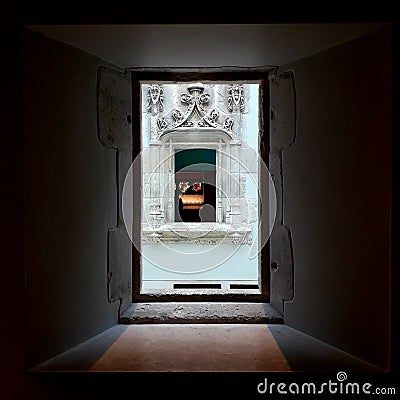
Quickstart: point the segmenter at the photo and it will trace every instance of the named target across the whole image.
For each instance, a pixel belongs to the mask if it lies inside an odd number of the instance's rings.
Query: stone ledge
[[[249,245],[252,244],[252,228],[248,225],[235,226],[225,223],[212,223],[205,222],[201,223],[177,223],[165,224],[155,228],[148,225],[143,226],[142,231],[142,244],[152,244],[161,242],[176,243],[205,244],[237,244],[235,245],[245,244]]]
[[[201,324],[208,323],[216,324],[223,323],[236,323],[283,324],[283,317],[268,303],[235,303],[221,302],[217,303],[181,302],[165,303],[155,302],[153,303],[134,303],[123,313],[119,319],[119,324],[148,324],[155,323],[159,324],[174,323],[197,323]]]

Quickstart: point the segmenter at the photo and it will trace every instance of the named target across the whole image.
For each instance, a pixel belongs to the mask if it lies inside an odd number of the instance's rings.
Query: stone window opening
[[[140,92],[141,108],[140,133],[141,181],[141,220],[138,264],[140,264],[140,284],[136,291],[138,297],[147,297],[165,295],[176,296],[205,295],[220,296],[229,295],[233,298],[238,295],[267,299],[268,294],[261,282],[262,258],[259,248],[261,242],[260,237],[259,215],[261,211],[260,174],[260,144],[263,140],[263,124],[262,99],[268,96],[260,79],[223,80],[202,75],[203,79],[177,80],[139,80],[137,88]]]
[[[143,302],[206,301],[254,302],[271,303],[279,312],[283,313],[283,302],[293,297],[290,231],[283,225],[282,214],[281,150],[289,144],[295,117],[293,75],[287,74],[277,76],[275,68],[264,68],[183,70],[137,69],[118,71],[102,66],[98,74],[98,94],[99,136],[104,145],[116,150],[118,206],[116,227],[109,229],[108,249],[109,301],[120,300],[122,312],[126,308],[125,299],[130,294],[133,303]],[[146,277],[146,250],[154,256],[161,247],[186,246],[206,251],[213,246],[222,249],[226,245],[235,245],[241,251],[256,247],[256,273],[251,282],[230,279],[230,285],[214,279],[207,280],[171,279],[171,288],[143,288]],[[201,197],[185,203],[198,211],[197,220],[180,221],[178,184],[186,181],[192,184],[199,183],[208,194],[206,182],[215,189],[215,204]],[[207,169],[215,169],[211,183],[194,162],[176,169],[176,155],[181,152],[199,154],[205,151],[215,155],[215,163],[207,161]],[[269,202],[270,188],[267,174],[258,167],[262,164],[273,169],[271,175],[277,189],[277,220],[271,237],[277,246],[272,246],[269,237],[273,222],[269,218]],[[243,139],[243,132],[252,131],[243,122],[255,103],[258,109],[251,119],[257,122],[254,151],[248,150],[247,138]],[[124,220],[123,197],[132,192],[134,209],[127,225]],[[141,190],[126,189],[127,176],[136,158],[141,160],[135,165],[132,182]],[[255,176],[259,191],[258,196],[249,196],[249,184]],[[186,258],[188,265],[204,258],[201,254],[194,256],[189,252]],[[258,176],[250,171],[242,172],[252,161],[257,167]],[[161,258],[160,273],[170,273],[165,267],[169,257]],[[258,232],[251,228],[249,222],[254,216],[259,224]],[[188,172],[201,178],[191,180],[179,175]],[[274,145],[269,133],[280,130]],[[185,271],[175,271],[182,277],[194,277]],[[249,108],[250,99],[257,101]],[[245,265],[239,261],[235,265]]]

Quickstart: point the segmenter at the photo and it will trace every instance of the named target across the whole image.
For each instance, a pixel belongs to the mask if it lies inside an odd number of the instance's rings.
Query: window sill
[[[142,244],[152,244],[161,242],[176,243],[205,244],[231,244],[240,245],[245,244],[250,245],[252,242],[252,231],[249,225],[243,225],[233,226],[232,224],[211,222],[195,223],[176,222],[167,225],[167,224],[156,227],[152,227],[148,225],[143,226],[142,235]]]

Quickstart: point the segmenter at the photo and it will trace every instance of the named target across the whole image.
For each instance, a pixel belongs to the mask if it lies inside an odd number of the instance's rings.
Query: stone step
[[[134,303],[123,313],[119,319],[119,324],[149,324],[154,323],[161,324],[172,323],[179,324],[184,323],[197,324],[213,323],[211,324],[226,323],[230,324],[235,323],[241,324],[249,323],[283,324],[283,317],[268,303],[241,303],[219,302],[153,302],[149,303]]]

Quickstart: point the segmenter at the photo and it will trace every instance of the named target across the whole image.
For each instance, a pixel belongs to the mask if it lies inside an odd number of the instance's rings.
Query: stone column
[[[216,223],[223,223],[223,207],[222,198],[223,194],[222,181],[222,141],[220,138],[219,143],[217,150],[216,161]]]
[[[170,139],[168,150],[168,163],[167,161],[168,169],[168,196],[167,203],[166,222],[170,223],[174,222],[174,197],[175,193],[174,188],[175,179],[174,174],[175,174],[174,167],[174,159],[172,142]]]
[[[151,186],[150,189],[151,202],[150,211],[150,219],[153,227],[159,227],[161,223],[161,215],[160,192],[160,142],[154,142],[150,144],[151,154],[151,159],[152,173],[150,181]]]
[[[231,141],[230,166],[230,184],[231,216],[231,223],[233,227],[234,227],[240,224],[241,217],[240,206],[240,192],[239,175],[240,165],[239,160],[240,142],[235,140]]]

